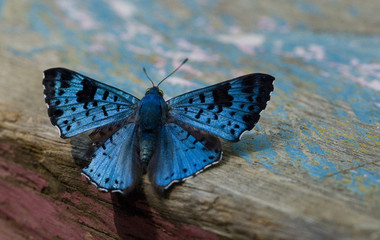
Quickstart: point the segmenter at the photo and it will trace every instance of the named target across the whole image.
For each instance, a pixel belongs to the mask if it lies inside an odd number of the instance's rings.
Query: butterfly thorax
[[[156,86],[147,90],[146,94],[141,100],[138,111],[138,117],[137,122],[139,126],[139,135],[140,157],[141,164],[144,170],[146,168],[156,148],[157,141],[162,125],[166,120],[167,106],[166,101],[164,101],[162,92]]]

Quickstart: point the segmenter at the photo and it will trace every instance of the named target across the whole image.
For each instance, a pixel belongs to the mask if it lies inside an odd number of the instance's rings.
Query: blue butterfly
[[[156,190],[160,192],[170,187],[173,183],[183,181],[196,175],[205,169],[219,162],[222,156],[222,148],[218,137],[233,141],[238,141],[244,132],[253,128],[260,118],[260,113],[266,106],[273,88],[274,77],[266,74],[256,73],[238,77],[221,83],[180,95],[167,101],[163,100],[163,93],[158,87],[160,83],[176,71],[178,67],[158,84],[148,89],[141,100],[125,92],[70,70],[62,68],[54,68],[44,71],[44,77],[43,81],[45,98],[51,123],[57,127],[62,138],[68,138],[89,130],[95,129],[90,135],[93,145],[86,156],[92,162],[81,172],[85,176],[101,190],[106,191],[125,193],[131,190],[140,182],[142,174],[147,171],[150,179]]]

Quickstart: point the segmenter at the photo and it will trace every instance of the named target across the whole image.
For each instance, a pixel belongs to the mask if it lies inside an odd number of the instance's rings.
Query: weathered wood
[[[137,24],[139,8],[117,1],[75,4],[70,2],[66,5],[40,0],[33,3],[26,1],[0,1],[1,22],[0,59],[0,239],[215,239],[223,237],[237,239],[380,239],[380,193],[379,162],[380,158],[379,99],[380,58],[369,50],[380,38],[355,37],[351,44],[358,48],[340,46],[339,41],[349,42],[347,35],[339,35],[339,31],[348,31],[354,34],[377,33],[373,26],[378,26],[379,20],[368,16],[379,4],[374,1],[365,6],[342,7],[347,1],[337,1],[336,6],[326,6],[324,2],[308,1],[290,8],[288,1],[263,3],[241,2],[232,5],[228,1],[209,8],[209,16],[195,15],[199,6],[193,3],[186,7],[162,1],[153,6],[145,6],[144,11],[162,7],[172,14],[178,13],[171,33],[164,29],[169,24],[159,16],[151,16],[143,20],[141,34],[151,36],[143,30],[148,26],[152,32],[162,26],[164,32],[156,35],[147,41],[153,52],[149,53],[125,32],[126,43],[116,33],[118,20]],[[147,83],[139,79],[142,75],[140,70],[134,70],[149,62],[158,63],[150,67],[162,69],[161,63],[175,58],[177,46],[180,57],[186,54],[195,60],[182,69],[189,79],[199,78],[208,79],[208,85],[234,76],[231,72],[258,70],[276,75],[275,92],[255,131],[247,133],[239,143],[223,142],[224,153],[222,162],[194,178],[177,185],[164,196],[159,196],[153,191],[146,176],[141,187],[123,199],[120,195],[100,192],[80,175],[80,167],[89,142],[85,135],[66,140],[61,139],[47,117],[41,82],[43,69],[62,65],[89,73],[96,78],[119,86],[140,97]],[[192,20],[195,28],[200,20],[209,20],[216,37],[211,37],[200,27],[199,38],[187,33],[187,43],[181,38],[190,30],[178,28],[177,22]],[[206,84],[175,78],[167,82],[166,93],[173,96]],[[229,13],[238,24],[237,33],[223,25],[229,22],[221,15]],[[182,44],[165,44],[166,54],[155,45],[162,36]],[[331,32],[331,36],[316,35],[311,30]],[[130,49],[124,53],[117,41],[127,45]],[[281,16],[287,24],[277,22],[273,16]],[[250,9],[260,12],[261,16],[252,16]],[[297,29],[298,20],[307,26]],[[248,26],[258,21],[254,28],[260,35]],[[212,15],[211,9],[217,11],[221,16]],[[107,10],[113,4],[120,8]],[[131,79],[120,84],[119,79]],[[347,61],[338,57],[346,54]],[[204,73],[197,72],[194,68],[200,68]],[[179,34],[180,40],[170,34]],[[142,62],[131,65],[135,59]],[[109,12],[120,18],[113,19]],[[103,23],[110,28],[102,29]],[[219,68],[211,70],[212,64]]]

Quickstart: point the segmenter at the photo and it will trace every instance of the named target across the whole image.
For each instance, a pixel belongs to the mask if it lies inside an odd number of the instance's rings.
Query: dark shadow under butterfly
[[[150,179],[156,190],[161,192],[170,187],[173,183],[183,181],[196,175],[208,167],[219,162],[222,156],[222,149],[218,137],[233,141],[238,141],[244,132],[252,129],[260,118],[260,113],[266,106],[273,88],[274,77],[267,74],[255,73],[242,76],[214,85],[183,94],[167,101],[163,100],[163,92],[158,88],[159,84],[148,89],[145,95],[141,100],[123,91],[102,83],[73,71],[62,68],[54,68],[44,71],[43,81],[45,98],[51,123],[57,127],[62,138],[68,138],[87,131],[95,129],[90,135],[93,145],[86,156],[90,164],[81,172],[100,189],[106,191],[126,193],[134,188],[139,182],[143,173],[147,171]],[[160,83],[176,71],[179,67],[160,82]]]

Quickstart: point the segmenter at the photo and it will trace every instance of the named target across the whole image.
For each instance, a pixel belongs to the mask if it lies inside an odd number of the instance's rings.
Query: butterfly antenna
[[[183,60],[182,63],[169,74],[163,79],[161,80],[157,86],[158,87],[161,83],[172,75],[181,67],[188,61],[188,58],[187,58]]]
[[[155,88],[154,83],[147,73],[146,69],[147,68],[143,67],[143,71],[148,79],[150,80],[153,86],[153,88],[154,86]]]

